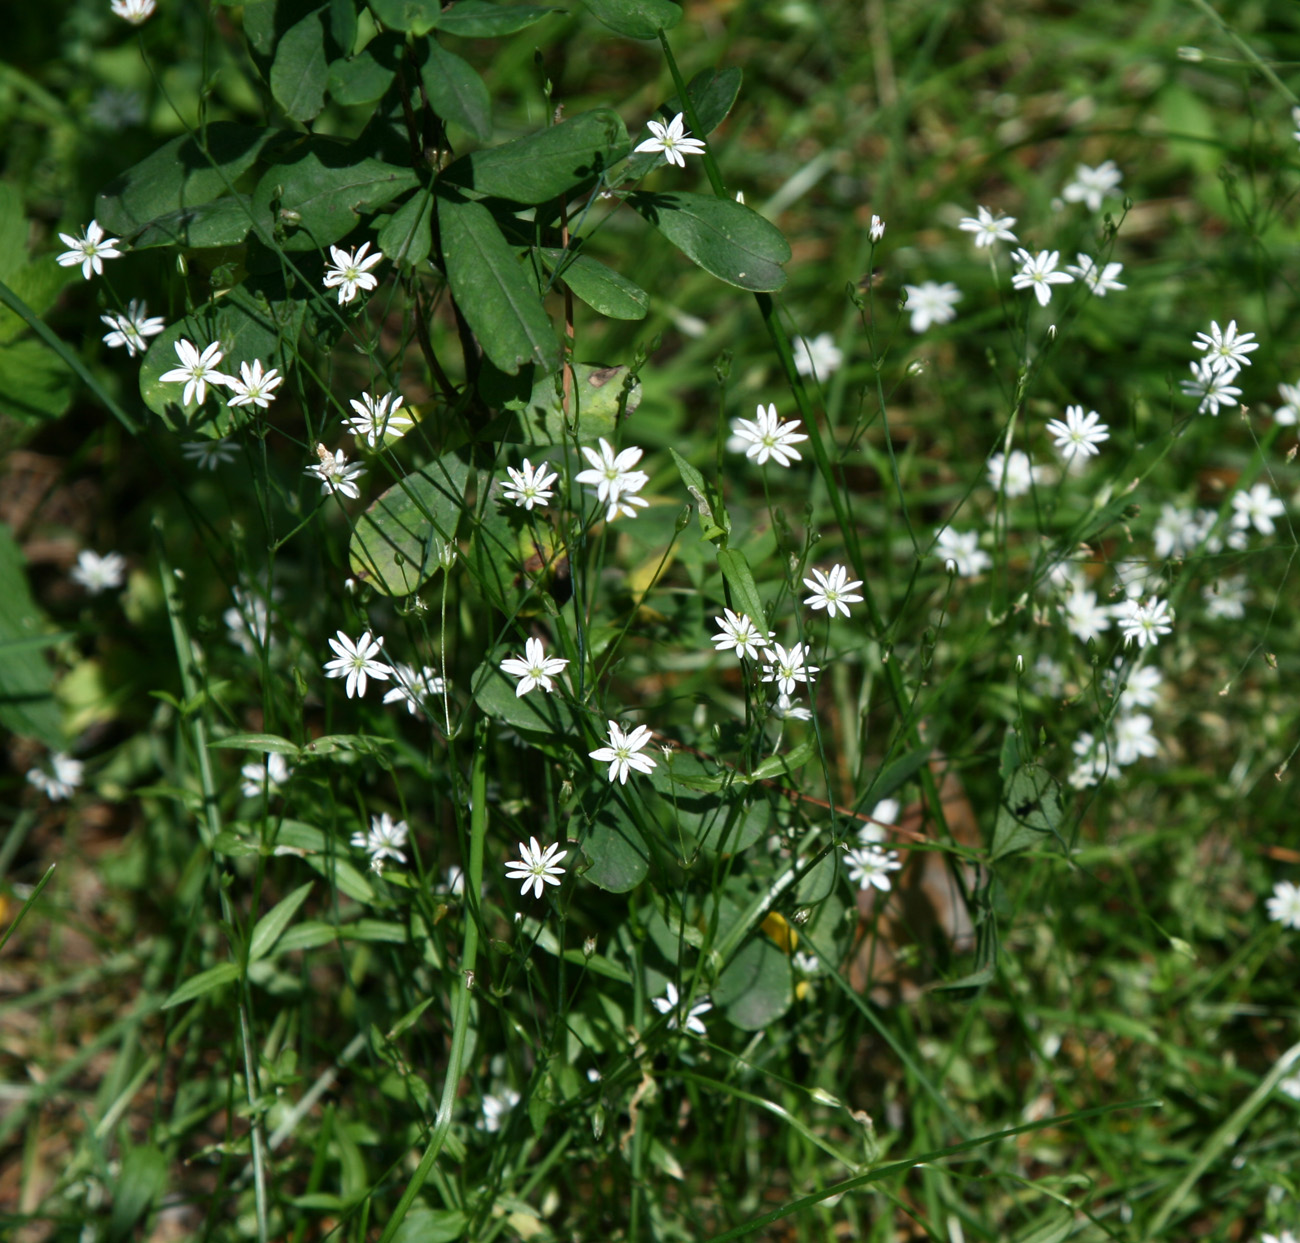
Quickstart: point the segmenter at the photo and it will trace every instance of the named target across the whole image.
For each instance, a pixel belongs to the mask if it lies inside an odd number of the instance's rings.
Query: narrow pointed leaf
[[[479,75],[464,59],[445,49],[433,38],[425,42],[426,59],[421,71],[421,79],[433,110],[445,121],[454,122],[469,131],[480,142],[486,141],[492,134],[491,101],[487,86]]]
[[[254,962],[268,954],[310,893],[314,882],[309,882],[296,889],[263,916],[254,927],[249,946],[249,961]]]
[[[162,1009],[168,1009],[196,999],[239,978],[240,970],[236,964],[227,962],[201,972],[187,981],[175,990],[162,1004]]]
[[[649,295],[627,278],[591,257],[582,254],[571,255],[560,249],[545,248],[540,251],[544,263],[551,272],[562,262],[563,268],[560,278],[581,301],[606,317],[625,320],[638,320],[644,318],[648,311]]]

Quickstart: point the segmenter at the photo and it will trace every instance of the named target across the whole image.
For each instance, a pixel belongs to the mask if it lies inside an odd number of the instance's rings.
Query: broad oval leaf
[[[436,26],[442,7],[441,0],[369,0],[369,8],[387,29],[408,32],[417,36],[426,34]]]
[[[650,853],[643,836],[627,810],[615,796],[597,812],[582,839],[582,852],[590,863],[582,878],[609,892],[622,893],[632,890],[648,875]]]
[[[563,403],[563,386],[557,388],[557,377],[546,374],[536,381],[526,402],[513,399],[504,403],[510,417],[493,424],[493,431],[506,441],[541,447],[561,445],[572,435],[579,441],[594,441],[602,436],[609,438],[613,435],[629,370],[627,366],[609,367],[575,362],[567,415]],[[623,406],[625,415],[633,413],[641,403],[640,381],[634,381]]]
[[[644,318],[648,311],[649,295],[627,278],[591,257],[552,248],[541,248],[540,253],[543,261],[551,272],[563,263],[559,277],[581,301],[609,319],[638,320]]]
[[[375,500],[358,519],[351,541],[350,564],[354,576],[389,596],[405,596],[414,593],[440,568],[440,556],[444,544],[454,540],[462,512],[469,466],[455,455],[447,455],[404,477]]]
[[[351,57],[334,61],[329,67],[328,90],[335,102],[345,106],[354,106],[377,103],[383,97],[394,78],[405,45],[398,34],[386,32],[373,39],[361,52]]]
[[[493,38],[515,33],[534,24],[550,14],[564,10],[550,7],[523,5],[504,6],[481,0],[458,0],[438,14],[435,28],[448,34],[469,38]]]
[[[322,109],[329,75],[326,54],[326,12],[318,8],[290,27],[277,42],[269,78],[272,95],[290,118],[302,122],[313,119]]]
[[[744,1030],[759,1030],[782,1016],[792,1003],[792,974],[789,959],[779,948],[764,936],[759,935],[751,938],[737,953],[722,971],[712,993],[714,1002],[732,1023]]]
[[[138,250],[162,246],[173,246],[189,249],[216,248],[237,245],[243,241],[256,222],[260,231],[269,233],[270,217],[264,213],[260,221],[255,216],[250,195],[236,194],[159,216],[145,226],[132,242],[133,249]]]
[[[636,191],[627,197],[630,204],[669,240],[698,265],[728,284],[755,292],[775,292],[783,287],[787,277],[781,266],[791,258],[788,242],[774,225],[744,205],[730,199],[688,193],[656,194]]]
[[[227,962],[201,972],[177,988],[162,1004],[162,1009],[168,1009],[196,999],[239,978],[240,970],[237,964]]]
[[[522,696],[517,695],[518,681],[505,674],[496,662],[488,661],[479,666],[473,677],[472,684],[474,700],[484,713],[514,728],[530,730],[564,740],[583,737],[583,733],[571,707],[558,691],[548,694],[537,688]]]
[[[439,197],[438,216],[448,284],[458,306],[492,364],[511,375],[530,363],[548,372],[557,367],[559,349],[554,330],[531,274],[526,273],[487,208],[475,201]]]
[[[431,232],[433,197],[427,190],[418,190],[413,197],[387,218],[377,231],[376,244],[389,261],[399,265],[408,266],[422,263],[430,254],[432,238]]]
[[[484,81],[467,61],[440,46],[436,38],[425,41],[425,59],[421,71],[421,79],[430,104],[436,114],[445,121],[454,122],[467,130],[481,142],[486,141],[492,134],[490,94]]]
[[[572,193],[627,155],[629,144],[625,126],[618,114],[609,109],[594,109],[551,127],[498,146],[471,153],[453,162],[443,171],[440,181],[519,203],[538,204]]]
[[[600,22],[616,32],[632,38],[655,39],[660,30],[671,30],[680,22],[683,12],[680,5],[669,0],[583,0],[584,5]]]

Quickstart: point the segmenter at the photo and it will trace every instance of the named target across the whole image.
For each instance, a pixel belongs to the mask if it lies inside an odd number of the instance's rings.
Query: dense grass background
[[[641,366],[642,400],[620,435],[645,449],[651,509],[610,535],[576,587],[592,605],[592,649],[613,656],[597,702],[706,755],[756,760],[777,737],[744,732],[747,687],[706,642],[724,599],[703,544],[673,531],[686,499],[669,447],[716,479],[787,642],[802,567],[862,557],[880,622],[803,623],[815,635],[817,726],[787,722],[782,747],[813,738],[819,755],[769,807],[758,849],[691,868],[670,857],[628,897],[570,878],[558,906],[521,901],[501,867],[530,833],[555,841],[605,785],[577,747],[568,758],[478,725],[466,690],[479,660],[521,648],[523,633],[481,607],[470,567],[434,579],[419,609],[346,593],[348,512],[329,506],[289,539],[316,501],[300,475],[327,410],[321,390],[297,377],[234,464],[203,473],[138,402],[135,364],[100,344],[107,288],[172,320],[239,255],[194,255],[185,281],[165,251],[130,254],[89,284],[52,265],[59,230],[80,230],[109,179],[200,119],[262,120],[267,96],[239,36],[239,8],[167,4],[137,37],[99,1],[15,10],[0,71],[0,159],[36,269],[21,292],[92,373],[99,398],[11,320],[0,326],[0,518],[51,630],[61,731],[88,768],[71,802],[49,802],[23,780],[47,749],[21,732],[8,738],[0,820],[0,925],[26,913],[0,959],[0,1224],[17,1238],[378,1238],[426,1148],[448,1074],[451,1002],[468,923],[482,930],[472,1044],[450,1131],[401,1238],[608,1239],[771,1239],[1253,1239],[1300,1223],[1300,1101],[1277,1089],[1282,1054],[1300,1038],[1296,935],[1267,920],[1263,901],[1276,881],[1300,878],[1293,773],[1298,726],[1294,428],[1271,419],[1279,385],[1300,379],[1295,81],[1300,14],[1282,3],[693,3],[671,41],[683,72],[737,64],[746,74],[737,107],[709,144],[731,189],[779,225],[794,249],[777,312],[791,334],[832,333],[846,362],[812,389],[833,469],[762,472],[723,450],[729,421],[768,401],[796,411],[756,301],[698,271],[629,212],[611,213],[591,249],[653,295],[642,322],[577,318],[577,358]],[[909,901],[885,918],[842,882],[828,901],[784,906],[767,940],[824,954],[796,970],[790,1009],[753,1032],[713,1011],[700,1041],[668,1029],[650,999],[713,968],[686,945],[717,897],[827,830],[830,804],[870,813],[892,761],[931,754],[898,790]],[[1175,632],[1143,657],[1165,674],[1155,717],[1161,751],[1100,788],[1065,792],[1060,839],[989,863],[1010,738],[1065,783],[1076,738],[1110,711],[1100,675],[1120,646],[1114,629],[1091,651],[1066,632],[1041,580],[1081,540],[1090,585],[1108,599],[1119,567],[1139,562],[1179,612]],[[492,87],[498,141],[540,127],[550,110],[616,106],[633,132],[674,89],[658,47],[613,37],[576,8],[502,42],[458,45]],[[411,822],[413,864],[362,901],[293,854],[224,856],[201,845],[214,827],[264,841],[285,817],[338,844],[382,810]],[[1014,216],[1024,245],[1122,260],[1126,292],[1036,306],[956,226],[982,202]],[[442,722],[345,699],[319,676],[329,634],[375,623],[393,655],[445,671],[453,697]],[[308,880],[312,919],[353,921],[353,936],[262,960],[236,989],[164,1011],[161,1002]],[[1015,445],[1051,462],[1043,425],[1073,402],[1102,412],[1112,436],[1088,474],[1010,502],[989,488],[984,467],[1015,417]],[[1276,536],[1168,562],[1151,551],[1163,503],[1231,511],[1231,495],[1259,478],[1289,504]],[[359,732],[386,740],[377,752],[304,767],[269,800],[240,791],[244,753],[205,745],[239,729],[298,737]],[[1240,381],[1250,414],[1200,418],[1180,392],[1196,331],[1234,319],[1262,343]],[[367,317],[392,378],[426,421],[405,465],[444,443],[450,421],[411,342],[409,305],[386,285]],[[990,572],[950,581],[931,545],[944,522],[989,532]],[[232,589],[275,583],[270,648],[231,641]],[[899,291],[931,279],[964,291],[953,323],[913,335]],[[1103,214],[1055,202],[1077,167],[1112,159],[1125,179]],[[125,589],[89,598],[67,576],[83,547],[127,556]],[[452,892],[445,870],[466,864],[475,791],[489,841],[481,905]],[[336,401],[371,383],[372,361],[341,348],[320,365]],[[1206,616],[1202,591],[1242,574],[1254,596],[1239,622]],[[696,163],[652,174],[655,188],[707,188]],[[352,136],[367,117],[333,107],[314,128]],[[1015,667],[1060,662],[1058,694]],[[141,419],[133,436],[105,412],[105,393]],[[433,323],[439,353],[457,357],[454,323]],[[519,1099],[490,1130],[483,1099]]]

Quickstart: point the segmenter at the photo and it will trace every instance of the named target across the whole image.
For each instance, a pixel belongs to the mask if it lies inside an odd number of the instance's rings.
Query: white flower
[[[877,243],[882,240],[886,230],[886,223],[882,218],[877,215],[873,214],[870,219],[869,232],[869,238],[872,243]]]
[[[794,461],[801,460],[801,453],[792,445],[808,439],[807,435],[796,430],[801,424],[801,420],[780,421],[774,403],[765,407],[759,403],[755,421],[736,419],[732,425],[735,436],[749,445],[745,450],[746,456],[761,465],[773,458],[779,466],[787,467]]]
[[[1203,589],[1206,616],[1211,618],[1231,620],[1239,620],[1245,616],[1245,606],[1253,598],[1253,594],[1248,587],[1245,575],[1236,575],[1223,578]]]
[[[409,714],[414,715],[424,709],[428,700],[445,692],[445,680],[437,675],[432,667],[425,666],[418,670],[406,663],[399,662],[391,665],[394,686],[383,695],[383,704],[405,702]]]
[[[1205,351],[1204,360],[1215,374],[1221,374],[1230,379],[1236,375],[1242,367],[1252,364],[1248,354],[1259,348],[1254,333],[1238,333],[1235,320],[1231,320],[1226,330],[1221,330],[1217,322],[1212,320],[1209,333],[1198,332],[1192,346],[1198,350]]]
[[[1065,673],[1061,664],[1045,653],[1038,656],[1032,668],[1030,686],[1034,693],[1051,698],[1059,697],[1063,692],[1065,685]]]
[[[482,1103],[482,1128],[489,1133],[496,1133],[500,1131],[504,1115],[520,1101],[519,1093],[508,1087],[503,1089],[500,1096],[485,1093]]]
[[[199,469],[214,471],[221,465],[234,460],[238,457],[238,446],[228,437],[214,439],[205,439],[182,443],[181,448],[181,455],[197,465]]]
[[[74,759],[61,751],[49,755],[49,764],[52,771],[47,773],[43,768],[31,768],[26,775],[27,782],[42,792],[52,801],[68,800],[82,783],[84,766],[82,762]]]
[[[111,348],[126,348],[131,358],[147,349],[148,342],[146,338],[160,334],[164,329],[164,320],[160,317],[148,317],[146,303],[139,299],[131,299],[125,313],[114,312],[102,315],[100,320],[112,330],[103,337],[104,343]]]
[[[1007,498],[1016,498],[1029,492],[1034,485],[1043,481],[1045,468],[1041,466],[1033,466],[1027,454],[1021,450],[1012,450],[1010,454],[996,453],[991,456],[988,463],[988,481],[995,490],[1004,491]]]
[[[1081,164],[1077,166],[1073,180],[1063,188],[1062,197],[1067,202],[1084,202],[1088,210],[1094,212],[1100,211],[1103,199],[1116,191],[1122,179],[1122,173],[1111,159],[1094,168]]]
[[[126,566],[125,558],[117,552],[110,552],[101,556],[88,548],[80,552],[76,564],[70,572],[70,578],[94,596],[106,590],[119,588],[122,584]]]
[[[611,445],[603,437],[599,439],[599,451],[583,445],[582,450],[591,467],[573,476],[576,482],[594,485],[597,499],[608,506],[606,521],[612,521],[622,513],[635,518],[634,506],[646,507],[649,503],[636,494],[648,481],[648,476],[642,471],[632,469],[642,456],[643,450],[635,447],[626,448],[616,454]]]
[[[935,324],[941,325],[952,321],[956,316],[955,306],[962,298],[962,294],[955,284],[947,282],[941,284],[933,281],[926,281],[919,285],[904,284],[903,288],[907,297],[906,308],[910,315],[910,328],[915,333],[923,333]]]
[[[892,887],[891,872],[900,869],[902,865],[896,853],[885,851],[871,845],[847,849],[845,858],[849,879],[863,890],[872,887],[887,893]]]
[[[869,819],[859,827],[857,834],[858,843],[862,846],[876,846],[887,840],[888,828],[896,824],[901,810],[899,802],[891,797],[878,802],[873,808]]]
[[[664,996],[653,998],[652,1003],[661,1014],[669,1014],[673,1016],[667,1025],[670,1030],[676,1030],[679,1024],[680,998],[675,984],[670,981],[666,983]],[[703,1037],[707,1035],[707,1030],[700,1017],[712,1009],[712,1004],[706,997],[692,1004],[686,1014],[683,1026],[687,1032]]]
[[[106,236],[96,220],[92,220],[80,238],[60,232],[59,237],[70,249],[57,256],[57,264],[66,267],[81,265],[83,278],[89,280],[92,273],[103,274],[103,260],[121,257],[122,253],[116,247],[120,239]]]
[[[359,495],[359,489],[354,481],[366,473],[364,468],[358,464],[349,464],[342,450],[338,450],[331,456],[323,444],[317,444],[316,449],[319,463],[305,468],[304,472],[322,481],[321,494],[337,493],[355,500]]]
[[[371,857],[370,868],[377,872],[381,871],[384,859],[390,858],[405,865],[406,857],[401,848],[406,843],[409,831],[406,821],[402,820],[394,822],[387,812],[377,816],[371,816],[369,832],[355,832],[349,841],[353,848],[365,850]]]
[[[500,667],[503,672],[521,679],[515,693],[518,698],[540,686],[547,693],[554,692],[552,677],[560,675],[569,662],[566,658],[546,657],[542,641],[537,638],[527,638],[525,645],[525,654],[524,658],[512,657],[502,661]]]
[[[1271,535],[1275,533],[1276,527],[1273,519],[1285,514],[1285,503],[1273,496],[1267,484],[1262,482],[1256,482],[1248,492],[1238,492],[1232,498],[1233,515],[1232,520],[1233,527],[1245,531],[1253,527],[1262,534]]]
[[[110,7],[112,12],[117,16],[136,26],[143,24],[156,10],[156,0],[112,0]]]
[[[775,642],[763,656],[767,663],[760,679],[766,683],[776,682],[780,694],[793,695],[798,682],[809,683],[821,669],[806,664],[808,653],[802,643],[796,643],[788,650]]]
[[[1300,420],[1300,383],[1294,384],[1279,383],[1278,390],[1284,404],[1275,409],[1273,417],[1276,423],[1289,426],[1294,425]]]
[[[1129,670],[1126,674],[1122,673],[1123,658],[1116,658],[1113,671],[1108,671],[1104,684],[1108,693],[1113,694],[1123,677],[1122,687],[1119,691],[1118,706],[1122,713],[1130,713],[1141,707],[1149,707],[1157,703],[1158,689],[1164,679],[1161,671],[1153,666],[1145,665]]]
[[[1214,369],[1211,359],[1197,359],[1189,364],[1194,379],[1179,381],[1184,395],[1199,398],[1198,413],[1203,414],[1207,412],[1217,417],[1221,407],[1231,407],[1241,396],[1242,390],[1229,382],[1236,377],[1237,372],[1219,372]]]
[[[772,706],[770,710],[773,716],[780,720],[789,719],[807,721],[812,719],[812,712],[807,708],[800,706],[794,706],[792,700],[786,694],[778,694],[777,700]]]
[[[1098,445],[1109,438],[1108,426],[1101,422],[1099,414],[1095,411],[1084,412],[1082,405],[1066,406],[1065,420],[1051,420],[1046,424],[1048,433],[1054,437],[1054,446],[1069,465],[1077,459],[1081,462],[1089,456],[1099,454]]]
[[[769,641],[746,614],[737,614],[724,606],[724,617],[715,617],[715,622],[720,628],[720,633],[712,636],[710,641],[715,644],[718,652],[734,649],[738,658],[747,657],[753,659],[758,656],[758,649],[767,646]]]
[[[510,482],[502,487],[502,495],[517,506],[531,512],[534,506],[543,506],[552,499],[554,485],[558,478],[558,473],[549,472],[548,462],[543,461],[535,469],[526,457],[520,469],[506,467]]]
[[[1005,216],[996,216],[987,208],[981,205],[977,209],[976,217],[965,217],[959,223],[959,228],[974,235],[974,243],[977,248],[990,247],[1000,239],[1014,243],[1018,240],[1010,228],[1016,223],[1016,218]]]
[[[861,580],[847,581],[848,569],[838,564],[833,567],[828,575],[815,568],[811,569],[812,578],[805,578],[803,582],[813,594],[804,599],[804,603],[816,610],[826,608],[829,617],[834,617],[837,611],[847,618],[850,614],[848,604],[862,602],[863,596],[851,593],[863,584]]]
[[[1300,1100],[1300,1073],[1282,1079],[1277,1086],[1279,1091],[1294,1100]],[[1294,1235],[1289,1232],[1284,1232],[1284,1235],[1291,1235],[1287,1243],[1295,1243]]]
[[[377,277],[369,270],[382,261],[384,256],[380,250],[368,256],[370,242],[365,242],[358,248],[346,251],[334,246],[330,247],[333,266],[325,272],[324,283],[325,288],[338,288],[338,305],[350,303],[355,297],[358,289],[369,291],[377,286]]]
[[[1110,291],[1124,291],[1127,287],[1116,279],[1122,271],[1123,265],[1117,262],[1110,262],[1102,266],[1098,264],[1089,256],[1078,252],[1076,265],[1067,265],[1066,270],[1087,286],[1097,297],[1103,297]]]
[[[602,763],[609,763],[608,779],[611,783],[616,780],[625,785],[630,770],[647,773],[656,766],[656,762],[648,756],[638,753],[651,741],[651,732],[647,726],[641,725],[626,733],[612,720],[608,721],[609,745],[589,752],[590,758]]]
[[[1105,747],[1095,739],[1091,733],[1082,732],[1072,745],[1072,750],[1079,760],[1068,775],[1069,784],[1076,789],[1082,789],[1095,785],[1109,774],[1117,771],[1117,766],[1113,765],[1108,758]]]
[[[1041,306],[1045,307],[1049,304],[1052,294],[1051,286],[1055,284],[1073,283],[1074,278],[1067,272],[1056,270],[1059,262],[1059,251],[1040,251],[1033,255],[1022,248],[1013,252],[1012,259],[1021,264],[1021,270],[1012,276],[1013,288],[1020,290],[1032,290]]]
[[[1143,757],[1152,757],[1158,753],[1158,741],[1151,732],[1152,718],[1144,713],[1133,713],[1119,716],[1114,723],[1113,759],[1117,765],[1126,766]]]
[[[1274,887],[1273,894],[1267,901],[1268,914],[1270,919],[1292,929],[1300,930],[1300,888],[1290,882],[1280,881]]]
[[[443,888],[453,896],[462,896],[464,892],[465,880],[465,874],[463,868],[459,865],[450,865],[444,873]]]
[[[231,641],[236,643],[250,656],[257,656],[261,648],[266,646],[269,633],[269,607],[265,600],[245,591],[239,587],[234,587],[232,593],[235,602],[234,606],[224,611],[223,618]]]
[[[973,531],[959,533],[946,526],[938,534],[936,540],[937,554],[945,558],[945,568],[948,573],[956,573],[964,577],[974,577],[991,565],[991,557],[978,547],[978,533]]]
[[[369,394],[363,394],[360,400],[350,398],[350,403],[357,416],[345,420],[344,425],[347,430],[357,436],[365,438],[368,446],[373,450],[386,433],[398,439],[414,426],[414,422],[407,413],[399,413],[404,397],[390,392],[377,401]]]
[[[1209,539],[1209,534],[1217,520],[1216,512],[1208,509],[1193,510],[1166,503],[1162,507],[1153,534],[1156,556],[1169,557],[1193,551],[1204,542],[1207,551],[1213,553],[1219,551],[1222,545],[1218,538]]]
[[[521,896],[527,896],[530,888],[534,889],[534,896],[540,898],[546,884],[558,886],[565,871],[558,863],[567,855],[567,850],[560,850],[558,844],[552,844],[543,851],[535,837],[531,836],[528,845],[518,844],[521,860],[506,863],[506,877],[510,880],[523,880]]]
[[[668,162],[685,168],[685,155],[702,155],[706,149],[703,141],[690,137],[684,126],[684,114],[680,112],[666,125],[656,120],[647,121],[652,137],[643,141],[633,150],[637,153],[648,152],[662,152]]]
[[[378,659],[384,642],[383,637],[376,639],[368,629],[355,643],[340,629],[334,638],[329,639],[330,646],[336,654],[336,658],[324,664],[324,672],[328,678],[346,678],[346,694],[348,698],[364,696],[367,686],[367,676],[386,681],[392,675],[392,668]]]
[[[208,384],[226,386],[235,383],[231,377],[216,370],[224,355],[218,342],[211,342],[201,353],[195,344],[185,339],[176,341],[174,349],[182,366],[162,374],[159,378],[162,383],[185,383],[182,404],[187,405],[194,401],[201,404],[205,401]]]
[[[802,376],[816,375],[822,377],[827,377],[842,366],[843,356],[830,332],[824,332],[810,340],[800,336],[793,339],[793,355],[797,372]]]
[[[226,383],[237,394],[226,402],[231,407],[254,405],[263,409],[269,407],[276,389],[282,384],[284,379],[274,367],[264,372],[261,360],[254,360],[251,366],[246,361],[240,364],[241,377],[237,379],[232,376]]]
[[[243,780],[241,791],[246,798],[259,798],[264,792],[269,796],[274,795],[288,779],[292,771],[288,765],[283,754],[273,752],[265,755],[264,759],[251,761],[241,767],[240,773]]]
[[[1068,631],[1085,643],[1109,629],[1111,624],[1111,611],[1107,606],[1099,605],[1095,592],[1075,588],[1067,594],[1060,607]]]
[[[1144,604],[1134,600],[1127,600],[1116,606],[1117,621],[1126,645],[1135,640],[1140,648],[1148,644],[1157,645],[1160,637],[1171,632],[1173,619],[1169,612],[1167,602],[1153,596]]]

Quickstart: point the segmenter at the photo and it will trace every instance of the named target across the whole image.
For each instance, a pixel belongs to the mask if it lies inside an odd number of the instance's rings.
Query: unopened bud
[[[584,958],[589,959],[593,957],[596,952],[596,940],[594,936],[588,936],[584,941],[582,947]]]

